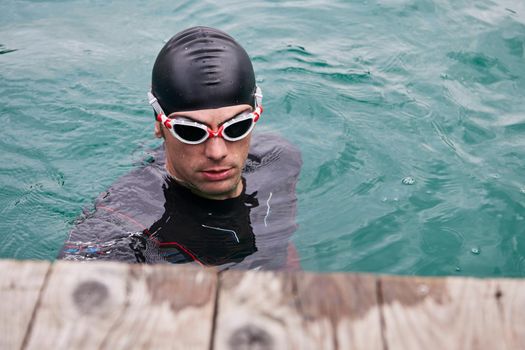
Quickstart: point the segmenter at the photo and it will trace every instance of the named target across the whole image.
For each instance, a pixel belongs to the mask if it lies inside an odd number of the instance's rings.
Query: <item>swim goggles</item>
[[[193,145],[199,144],[204,142],[209,138],[216,137],[220,137],[228,141],[232,142],[240,140],[246,137],[253,129],[263,111],[261,104],[262,100],[262,92],[257,86],[255,96],[255,110],[251,112],[244,112],[238,115],[221,125],[217,131],[214,131],[204,124],[182,117],[168,118],[162,109],[155,96],[149,91],[148,96],[149,103],[153,108],[157,115],[156,119],[169,129],[173,136],[183,143]]]

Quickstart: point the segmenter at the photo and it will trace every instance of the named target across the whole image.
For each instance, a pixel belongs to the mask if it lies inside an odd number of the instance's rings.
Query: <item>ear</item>
[[[154,130],[154,134],[156,138],[164,138],[164,133],[162,127],[162,126],[159,121],[156,121],[155,124]]]

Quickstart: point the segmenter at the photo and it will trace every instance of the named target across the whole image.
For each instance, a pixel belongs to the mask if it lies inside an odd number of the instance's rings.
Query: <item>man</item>
[[[155,135],[164,140],[164,147],[155,154],[153,162],[123,177],[97,200],[94,211],[81,220],[72,232],[60,255],[64,259],[114,259],[128,261],[186,263],[251,268],[284,268],[290,266],[290,236],[295,230],[295,188],[301,164],[300,155],[296,149],[276,136],[264,135],[252,138],[252,132],[262,113],[262,93],[256,85],[252,64],[246,52],[232,37],[216,29],[204,27],[193,27],[179,33],[169,40],[159,53],[152,70],[152,86],[147,98],[155,113]]]

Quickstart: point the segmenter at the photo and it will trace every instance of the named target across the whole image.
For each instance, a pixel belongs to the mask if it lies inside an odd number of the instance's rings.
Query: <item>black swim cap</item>
[[[245,50],[229,35],[219,30],[206,27],[192,27],[181,32],[172,37],[161,50],[155,62],[152,73],[152,92],[158,100],[166,115],[179,111],[187,111],[212,108],[217,108],[234,105],[247,104],[254,107],[255,77],[251,61]]]

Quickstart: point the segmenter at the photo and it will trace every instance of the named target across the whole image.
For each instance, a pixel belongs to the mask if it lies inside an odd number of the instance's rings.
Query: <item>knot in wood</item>
[[[274,344],[272,336],[268,332],[261,328],[257,326],[251,325],[246,325],[233,332],[229,340],[229,344],[231,349],[238,350],[250,349],[251,350],[267,350],[274,349]]]
[[[499,301],[499,299],[501,299],[503,295],[502,291],[499,289],[497,289],[495,294],[495,298]]]
[[[107,286],[102,283],[98,281],[87,281],[79,284],[75,289],[73,293],[73,300],[75,304],[81,312],[86,314],[90,314],[102,305],[104,301],[108,299],[109,293]]]

